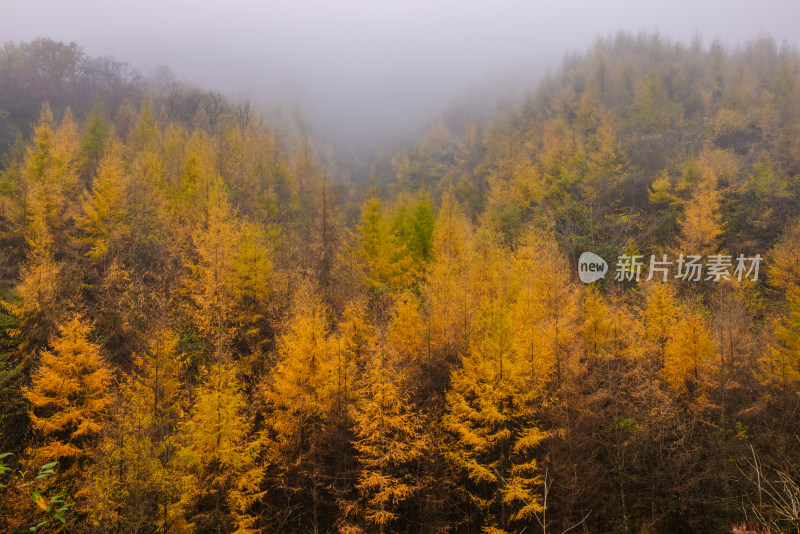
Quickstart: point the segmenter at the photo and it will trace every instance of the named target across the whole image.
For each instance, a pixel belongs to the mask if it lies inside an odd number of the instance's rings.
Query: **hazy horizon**
[[[732,47],[767,34],[781,43],[799,44],[793,25],[800,13],[797,3],[703,2],[681,1],[656,6],[628,0],[598,3],[505,1],[488,6],[477,2],[380,2],[349,1],[341,3],[237,0],[224,7],[185,1],[116,3],[82,0],[68,4],[51,0],[37,0],[7,5],[0,10],[0,36],[3,42],[31,41],[39,36],[79,44],[91,56],[113,56],[148,74],[166,65],[181,79],[265,106],[279,105],[300,110],[320,135],[348,147],[418,128],[457,99],[470,101],[468,106],[494,108],[496,101],[533,88],[544,72],[556,69],[566,54],[584,51],[597,38],[623,32],[658,32],[666,38],[686,42],[699,35],[706,46],[715,38]]]

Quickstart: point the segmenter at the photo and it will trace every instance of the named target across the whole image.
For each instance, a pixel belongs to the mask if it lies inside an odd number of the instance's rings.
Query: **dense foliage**
[[[359,187],[322,162],[312,140],[268,125],[246,104],[181,84],[148,82],[117,62],[87,58],[77,46],[44,41],[5,47],[0,53],[0,145],[6,152],[0,178],[2,304],[0,344],[0,452],[0,519],[6,531],[119,532],[560,532],[573,526],[593,532],[730,532],[733,523],[796,532],[800,524],[800,228],[800,56],[765,39],[732,50],[624,34],[599,41],[586,54],[570,57],[517,109],[509,110],[487,128],[435,121],[415,145],[376,156],[373,178]],[[577,278],[576,260],[586,250],[613,262],[621,255],[764,255],[759,279],[615,281],[613,275],[586,287]],[[50,472],[30,489],[27,482],[42,465]]]

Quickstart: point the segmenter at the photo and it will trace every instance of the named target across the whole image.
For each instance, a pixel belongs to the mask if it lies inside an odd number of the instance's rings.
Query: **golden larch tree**
[[[259,487],[264,472],[256,461],[260,447],[260,441],[250,439],[250,421],[246,411],[247,403],[233,363],[221,361],[201,370],[202,381],[195,398],[190,416],[181,429],[183,445],[178,454],[184,473],[180,505],[196,531],[234,532],[241,534],[255,532],[256,517],[250,507],[260,497]]]
[[[134,372],[120,385],[110,409],[110,420],[103,433],[97,462],[87,470],[87,479],[82,494],[90,520],[95,527],[105,526],[118,531],[125,531],[144,527],[182,533],[187,527],[179,502],[181,498],[180,478],[175,475],[184,472],[177,460],[179,445],[179,426],[187,400],[183,391],[185,386],[182,380],[182,355],[177,353],[177,336],[166,328],[153,332],[146,351],[134,356]]]
[[[642,316],[645,327],[645,340],[649,342],[650,355],[659,367],[663,367],[666,353],[666,345],[673,336],[680,313],[676,300],[675,290],[671,285],[664,283],[653,283],[646,286],[646,301]]]
[[[557,252],[557,247],[547,247],[545,239],[529,241],[509,266],[501,249],[481,230],[474,267],[480,284],[474,290],[477,302],[467,350],[460,359],[460,366],[453,371],[446,398],[447,410],[442,422],[453,438],[445,454],[464,478],[463,496],[470,501],[478,513],[478,520],[485,532],[503,533],[530,523],[544,507],[538,489],[542,481],[536,449],[546,435],[536,422],[536,410],[559,357],[565,369],[570,336],[563,321],[575,322],[577,310],[566,311],[563,307],[552,312],[545,309],[549,302],[543,283],[550,283],[567,298],[562,304],[575,305],[559,267],[554,271],[547,266],[553,261],[558,265],[560,255],[548,259],[547,252]],[[529,338],[536,332],[546,332],[554,343],[545,345],[542,337]],[[528,284],[516,278],[528,276]],[[544,254],[540,259],[534,252]]]
[[[90,448],[103,428],[103,418],[110,401],[109,391],[112,375],[101,354],[99,345],[90,341],[91,326],[78,314],[60,328],[60,334],[52,343],[52,350],[42,351],[39,364],[33,376],[31,386],[23,390],[32,407],[31,420],[35,429],[43,436],[43,440],[32,447],[30,454],[33,461],[43,463],[50,460],[68,460],[72,465],[88,456]]]
[[[355,439],[354,444],[360,469],[356,486],[362,497],[358,510],[369,530],[376,529],[381,533],[402,518],[402,512],[419,489],[413,468],[426,451],[422,428],[423,420],[409,401],[408,395],[404,391],[401,370],[388,352],[385,335],[378,335],[374,341],[359,390],[355,413]]]
[[[274,490],[307,499],[311,517],[299,519],[305,529],[319,529],[319,508],[325,467],[322,459],[327,452],[326,437],[330,431],[331,417],[341,399],[340,363],[342,355],[330,335],[326,308],[310,282],[305,281],[298,289],[295,295],[287,330],[278,338],[278,361],[265,386],[264,395],[267,404],[264,439],[272,461],[268,473],[273,481]]]
[[[716,349],[711,339],[706,320],[700,315],[696,313],[684,316],[676,323],[675,328],[665,346],[665,356],[663,373],[666,381],[677,391],[684,392],[688,391],[696,396],[699,392],[700,380],[708,378],[702,375],[716,354]]]

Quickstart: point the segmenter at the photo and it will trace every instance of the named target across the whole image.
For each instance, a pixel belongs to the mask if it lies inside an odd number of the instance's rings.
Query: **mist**
[[[371,2],[354,0],[340,2],[235,0],[224,5],[184,0],[161,2],[146,0],[131,2],[33,0],[0,6],[0,41],[29,41],[39,37],[78,42],[90,56],[113,56],[149,74],[166,65],[181,79],[268,107],[299,109],[316,133],[337,146],[352,149],[376,144],[419,128],[455,101],[483,115],[532,88],[545,72],[556,69],[565,54],[584,51],[597,37],[620,32],[657,32],[669,39],[687,41],[699,35],[707,46],[715,38],[732,47],[766,34],[780,43],[797,44],[796,21],[800,16],[797,2],[682,1],[655,4],[631,0],[596,2],[531,2],[507,0],[498,2],[414,1]]]

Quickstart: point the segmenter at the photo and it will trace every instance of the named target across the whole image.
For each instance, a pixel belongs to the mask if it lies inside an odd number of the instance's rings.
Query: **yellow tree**
[[[663,374],[666,381],[678,392],[688,392],[696,395],[702,378],[702,374],[717,353],[712,341],[704,318],[700,315],[695,313],[682,317],[677,323],[665,346],[665,356]]]
[[[587,161],[581,186],[581,195],[587,211],[601,223],[608,210],[619,200],[619,187],[625,176],[627,161],[619,146],[615,131],[610,120],[603,117],[599,122],[596,131],[587,137]]]
[[[33,376],[31,386],[23,391],[32,407],[31,418],[34,427],[41,436],[42,442],[33,445],[29,451],[32,461],[42,463],[51,460],[66,460],[70,466],[84,459],[103,427],[103,417],[110,401],[109,394],[111,374],[100,352],[100,346],[89,340],[91,327],[80,315],[76,315],[60,329],[60,334],[52,343],[52,351],[41,352],[39,365]]]
[[[325,473],[333,481],[328,484],[328,488],[341,503],[353,502],[354,487],[352,481],[357,475],[357,467],[352,443],[353,437],[354,415],[358,394],[360,374],[367,361],[374,332],[374,328],[368,319],[368,308],[365,301],[358,299],[348,302],[344,310],[336,332],[331,334],[328,339],[332,370],[331,377],[333,381],[325,425],[319,429],[321,433],[318,438],[322,445],[315,453],[319,461],[325,465]]]
[[[774,328],[776,343],[770,348],[770,352],[762,359],[760,373],[763,380],[772,387],[781,391],[784,399],[788,398],[787,394],[794,390],[800,378],[800,296],[794,296],[790,301],[790,308],[786,316],[775,322]]]
[[[644,128],[652,132],[663,132],[680,119],[680,107],[671,101],[663,85],[659,74],[654,70],[646,77],[642,76],[631,104],[631,114],[640,124]]]
[[[89,248],[87,255],[93,259],[101,258],[121,245],[122,238],[130,232],[130,225],[127,211],[126,184],[127,186],[126,165],[124,158],[124,146],[116,140],[111,140],[107,153],[100,161],[97,174],[94,180],[91,194],[87,195],[84,201],[83,214],[80,223]]]
[[[584,350],[590,362],[595,362],[611,359],[632,359],[641,354],[642,325],[630,310],[630,305],[615,295],[604,296],[594,286],[588,286],[584,294],[582,315],[583,323],[581,328]]]
[[[420,309],[419,299],[412,291],[404,291],[396,296],[394,300],[394,310],[387,326],[386,339],[389,349],[393,354],[397,365],[402,368],[401,374],[410,390],[420,393],[427,388],[430,392],[434,386],[425,382],[430,375],[428,371],[432,365],[430,347],[426,335],[427,330],[425,319]],[[425,394],[419,396],[420,401],[424,400]]]
[[[28,147],[23,178],[27,192],[26,200],[27,206],[25,211],[27,228],[26,236],[33,256],[48,254],[61,254],[67,242],[66,235],[70,224],[77,213],[81,187],[78,171],[80,152],[80,142],[77,127],[68,109],[58,127],[54,129],[52,112],[46,103],[42,109],[39,123],[35,128],[32,144]]]
[[[330,206],[327,187],[323,182],[321,170],[308,137],[304,136],[296,150],[291,165],[291,172],[293,176],[291,191],[294,208],[293,219],[297,236],[302,246],[308,247],[320,238],[319,226],[327,227],[329,213],[319,213],[321,207],[323,212]],[[301,267],[307,269],[319,264],[323,258],[315,258],[310,252],[317,254],[324,251],[307,249],[298,251]],[[321,192],[321,200],[325,201],[326,206],[322,206],[317,201],[317,192]]]
[[[779,242],[775,246],[770,255],[768,264],[769,282],[788,296],[800,294],[800,219],[788,224]]]
[[[626,506],[626,486],[632,476],[631,469],[636,452],[631,446],[633,434],[637,429],[636,420],[636,406],[632,399],[638,399],[654,381],[651,376],[643,375],[641,365],[642,328],[639,320],[630,310],[630,306],[609,289],[605,297],[594,287],[588,286],[584,295],[583,306],[583,322],[581,330],[587,371],[578,379],[576,390],[582,392],[557,404],[558,409],[568,409],[573,406],[594,420],[606,421],[599,427],[603,429],[594,435],[592,443],[593,450],[603,450],[604,461],[612,475],[622,507]],[[555,469],[566,491],[581,491],[583,477],[579,468],[573,470],[573,477],[561,470]],[[554,461],[555,466],[573,463],[584,465],[580,456],[586,452],[576,451],[577,455]],[[555,449],[564,447],[560,443]],[[572,436],[567,436],[568,443]]]
[[[268,396],[277,409],[272,425],[278,433],[280,443],[290,449],[305,445],[299,441],[307,421],[322,417],[325,412],[331,391],[336,385],[336,380],[329,380],[333,374],[331,347],[328,338],[329,331],[325,308],[308,283],[304,283],[295,296],[294,308],[288,330],[279,338],[278,360],[269,388]]]
[[[646,304],[642,313],[645,326],[645,340],[649,342],[649,346],[655,361],[660,369],[664,366],[667,344],[672,337],[680,314],[675,298],[675,291],[672,286],[662,283],[653,283],[647,286],[646,295]]]
[[[436,221],[433,234],[433,258],[430,264],[425,282],[425,313],[427,325],[427,341],[438,365],[450,366],[456,362],[459,355],[467,350],[470,327],[470,316],[473,309],[473,297],[470,290],[470,272],[474,247],[472,225],[451,196],[444,200]]]
[[[20,329],[15,333],[23,335],[22,348],[34,349],[44,345],[54,332],[59,321],[65,312],[67,303],[63,297],[67,285],[62,275],[63,265],[48,254],[37,257],[33,257],[21,267],[20,280],[16,288],[20,300],[10,302],[8,306],[10,310],[20,321]]]
[[[723,232],[723,227],[720,210],[721,193],[719,189],[720,176],[724,177],[735,172],[731,170],[732,164],[726,154],[718,152],[703,151],[697,161],[689,163],[698,175],[694,184],[691,198],[684,203],[684,211],[680,221],[681,229],[678,252],[689,255],[707,255],[717,252],[719,244],[719,238]]]
[[[356,486],[362,498],[357,508],[369,531],[375,529],[382,533],[392,525],[398,525],[403,516],[402,512],[419,489],[413,467],[423,456],[426,447],[422,430],[423,422],[404,391],[402,370],[388,352],[385,336],[381,335],[374,341],[358,393],[359,397],[355,413],[355,439],[354,444],[360,469]]]
[[[719,408],[721,426],[726,429],[729,422],[729,405],[736,403],[738,399],[732,392],[753,387],[753,380],[758,374],[758,363],[756,355],[765,353],[769,348],[759,344],[759,338],[754,326],[754,316],[762,305],[758,293],[760,284],[749,281],[738,282],[735,280],[718,282],[711,300],[712,306],[711,313],[707,319],[711,337],[715,340],[716,357],[709,370],[716,382],[714,402]]]
[[[194,303],[194,320],[201,334],[216,351],[223,351],[235,333],[232,322],[238,295],[237,266],[236,258],[239,253],[240,233],[240,225],[232,210],[224,184],[218,177],[210,187],[204,223],[194,231],[192,238],[196,254],[196,261],[189,264],[191,276],[187,282],[190,296]]]
[[[179,474],[183,471],[177,462],[178,438],[178,427],[185,405],[181,355],[177,353],[177,337],[166,328],[153,333],[147,350],[134,358],[136,371],[122,383],[110,409],[110,423],[104,431],[97,462],[87,470],[87,482],[82,491],[90,521],[97,528],[105,527],[117,531],[126,531],[144,527],[179,533],[186,528],[182,509],[178,505],[180,498]]]
[[[613,334],[613,323],[612,312],[602,296],[597,289],[591,286],[587,286],[584,296],[583,305],[583,323],[582,330],[586,351],[590,359],[603,359],[608,356],[611,348],[612,350],[611,338]]]
[[[666,170],[663,170],[652,183],[648,195],[649,202],[661,208],[671,208],[681,204],[681,199],[674,195],[672,185],[669,174]]]
[[[83,212],[78,221],[85,258],[82,263],[86,274],[85,290],[94,304],[97,328],[108,338],[108,346],[113,351],[145,351],[152,326],[152,312],[171,300],[179,283],[179,265],[177,242],[181,242],[180,233],[167,209],[167,202],[164,194],[163,159],[152,147],[135,150],[112,137],[106,141],[105,152],[99,163],[91,192],[84,195]]]
[[[272,290],[273,269],[272,248],[266,229],[262,224],[250,221],[242,221],[240,228],[234,259],[235,278],[233,282],[233,287],[237,300],[233,315],[234,323],[240,325],[244,336],[254,353],[261,349],[267,337],[265,331],[270,327],[267,323],[267,311]]]
[[[785,310],[782,317],[777,318],[773,324],[776,341],[761,359],[758,375],[761,381],[780,391],[784,400],[792,392],[800,376],[800,221],[794,221],[787,226],[780,240],[771,252],[769,258],[769,283],[784,295]]]
[[[337,285],[336,270],[341,260],[342,237],[343,231],[342,224],[332,183],[325,171],[319,185],[319,193],[315,219],[311,230],[310,245],[306,251],[310,256],[309,266],[311,267],[310,273],[315,277],[326,303],[338,311],[344,308],[335,286]]]
[[[156,149],[161,141],[161,131],[157,122],[150,101],[144,101],[137,116],[134,118],[136,111],[132,109],[128,111],[131,115],[130,120],[131,124],[130,129],[123,138],[132,151],[151,151]]]
[[[375,197],[374,186],[371,192],[370,198],[366,200],[362,206],[361,221],[358,228],[361,242],[361,253],[369,270],[369,281],[372,288],[390,282],[391,276],[390,254],[391,254],[388,224],[384,217],[383,204]]]
[[[270,146],[274,142],[268,133],[259,132],[260,125],[251,117],[246,117],[246,108],[238,106],[245,113],[237,114],[237,124],[231,124],[216,135],[212,132],[220,147],[219,152],[219,172],[229,180],[235,193],[233,199],[242,214],[249,216],[254,214],[257,208],[264,198],[265,188],[263,172],[267,158],[273,155],[269,152]]]
[[[366,304],[361,301],[354,301],[347,304],[335,335],[330,338],[331,347],[336,350],[335,373],[336,377],[335,384],[335,410],[338,416],[345,420],[349,418],[353,398],[357,387],[358,373],[365,365],[370,348],[370,343],[374,334],[373,327],[368,321]]]
[[[525,285],[516,278],[530,274],[523,264],[540,259],[532,256],[533,249],[546,244],[545,240],[528,242],[529,249],[517,251],[519,255],[511,271],[502,249],[480,230],[474,266],[476,303],[468,350],[462,354],[460,365],[451,375],[451,386],[447,393],[447,413],[442,420],[454,439],[446,455],[465,478],[465,497],[478,512],[478,520],[486,532],[506,532],[530,523],[544,507],[537,491],[541,478],[535,451],[545,436],[535,421],[536,406],[541,400],[551,370],[556,366],[557,352],[566,349],[567,336],[551,330],[565,318],[557,312],[556,324],[549,322],[555,317],[543,309],[548,297],[538,292],[545,289],[540,280],[536,292],[524,294]],[[555,344],[542,349],[540,343],[545,339],[536,338],[532,356],[530,340],[523,337],[541,330],[556,338]],[[549,278],[553,273],[545,264],[559,259],[544,256],[537,273],[558,286],[558,281]],[[530,313],[532,306],[537,308],[536,315]],[[558,248],[549,247],[551,253]]]
[[[185,146],[185,156],[181,163],[180,173],[177,193],[172,199],[176,213],[191,228],[195,228],[204,224],[210,216],[210,211],[215,209],[211,197],[212,191],[219,180],[216,170],[217,155],[211,141],[205,133],[199,130],[192,133]]]
[[[339,381],[337,364],[339,360],[338,348],[329,337],[327,310],[309,282],[303,282],[294,297],[292,313],[287,323],[287,330],[279,337],[277,363],[264,391],[267,406],[265,439],[273,462],[270,473],[275,482],[275,489],[288,495],[300,495],[306,502],[312,517],[300,517],[296,519],[304,529],[318,529],[320,524],[319,510],[322,487],[323,463],[319,460],[326,453],[324,438],[329,429],[331,411],[336,405]]]
[[[515,351],[526,358],[536,377],[551,379],[558,390],[569,376],[577,372],[575,356],[576,340],[580,315],[578,304],[578,294],[571,280],[571,270],[565,257],[560,252],[552,234],[539,230],[531,230],[524,235],[515,255],[513,282],[516,296],[512,305],[513,320],[515,325],[513,344]]]
[[[54,332],[56,323],[60,321],[65,309],[64,293],[67,289],[62,275],[61,259],[68,243],[67,234],[76,213],[79,198],[80,182],[77,169],[79,154],[79,142],[77,128],[68,110],[65,114],[60,126],[56,129],[53,125],[53,117],[49,107],[46,103],[42,109],[40,121],[35,128],[33,141],[27,149],[22,175],[24,195],[22,211],[28,248],[27,260],[21,270],[20,282],[17,288],[20,300],[10,305],[11,311],[21,319],[20,327],[28,347],[42,346]]]
[[[260,497],[259,488],[264,471],[256,461],[261,442],[249,440],[250,426],[247,410],[247,403],[233,363],[219,360],[212,366],[201,370],[202,383],[198,389],[189,419],[185,422],[181,431],[183,446],[178,453],[184,474],[180,505],[195,530],[203,532],[235,532],[239,534],[254,532],[257,518],[251,511],[251,506]]]
[[[526,358],[512,347],[512,326],[507,309],[508,303],[500,296],[482,303],[476,334],[468,352],[462,358],[460,367],[451,374],[451,386],[447,393],[447,411],[442,423],[454,438],[445,455],[464,477],[463,491],[471,509],[477,510],[476,517],[469,516],[466,520],[481,525],[485,532],[501,533],[518,531],[517,526],[528,524],[544,507],[536,489],[541,480],[534,451],[545,435],[534,422],[530,401],[542,393],[541,386],[544,380],[533,370]]]
[[[400,195],[394,207],[393,217],[387,217],[385,206],[375,195],[374,185],[370,192],[370,196],[362,205],[360,222],[358,226],[360,241],[360,253],[368,268],[368,276],[370,285],[375,288],[384,285],[388,285],[394,288],[404,288],[410,286],[418,275],[420,261],[424,255],[425,244],[419,242],[424,229],[420,227],[425,222],[418,220],[420,213],[409,213],[410,208],[408,195]],[[412,248],[416,248],[420,257],[416,257]]]
[[[89,259],[98,262],[105,259],[117,257],[128,263],[133,263],[132,258],[151,260],[156,254],[153,250],[163,245],[168,229],[163,179],[164,162],[160,154],[152,148],[137,150],[132,145],[124,145],[116,137],[108,139],[104,155],[99,164],[91,192],[84,195],[83,212],[78,222],[82,232]]]
[[[617,295],[611,295],[609,304],[610,308],[609,327],[607,338],[608,346],[607,350],[609,355],[615,358],[624,358],[630,360],[640,358],[642,353],[645,349],[640,341],[644,338],[644,326],[635,311],[631,310],[631,306],[629,302]]]
[[[203,371],[202,381],[195,399],[191,417],[183,426],[181,435],[185,443],[179,454],[185,472],[184,483],[188,489],[182,495],[181,505],[195,529],[246,532],[252,531],[256,519],[248,510],[256,498],[263,473],[256,461],[259,443],[249,441],[250,424],[245,412],[245,397],[229,352],[229,346],[242,334],[241,326],[259,323],[267,294],[271,264],[266,249],[266,237],[258,226],[241,224],[231,206],[225,184],[214,172],[216,167],[210,142],[204,135],[195,133],[191,138],[179,197],[181,202],[200,201],[197,216],[186,219],[192,230],[191,238],[194,246],[194,260],[189,263],[190,275],[187,285],[194,306],[192,316],[200,334],[211,347],[210,363]],[[256,343],[257,331],[247,338]]]
[[[84,183],[88,184],[96,171],[97,167],[106,147],[106,143],[109,138],[110,124],[104,114],[103,105],[98,102],[91,109],[85,119],[83,125],[83,134],[81,140],[80,174]]]

